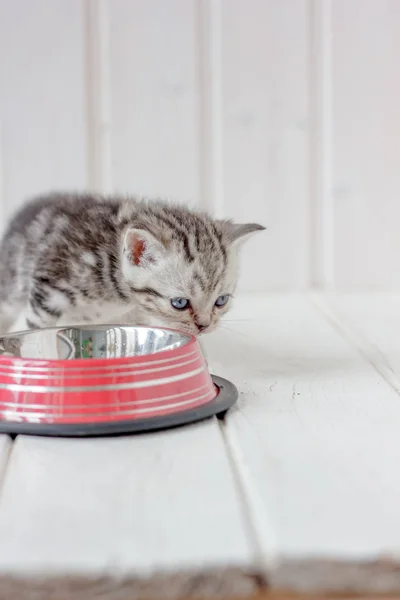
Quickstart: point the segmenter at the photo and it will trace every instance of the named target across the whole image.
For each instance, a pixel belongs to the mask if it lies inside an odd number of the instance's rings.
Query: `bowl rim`
[[[114,327],[121,327],[135,329],[156,329],[164,331],[176,333],[185,338],[187,338],[187,342],[176,348],[159,351],[136,356],[108,358],[99,358],[91,359],[85,358],[71,359],[55,359],[6,356],[0,353],[0,366],[13,367],[20,369],[26,367],[35,367],[47,369],[53,369],[58,368],[70,370],[74,369],[78,370],[85,369],[119,366],[138,364],[149,361],[155,361],[164,360],[174,356],[177,358],[189,351],[200,350],[197,338],[191,334],[173,328],[120,323],[116,324],[70,325],[59,327],[48,327],[37,329],[17,331],[0,336],[0,342],[5,339],[22,337],[31,334],[49,331],[58,331],[60,332],[71,329],[108,329]]]

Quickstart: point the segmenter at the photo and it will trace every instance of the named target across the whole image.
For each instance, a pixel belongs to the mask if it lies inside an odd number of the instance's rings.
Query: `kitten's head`
[[[123,277],[131,284],[141,324],[173,328],[195,335],[213,331],[221,318],[229,309],[237,278],[237,254],[241,243],[255,231],[264,230],[263,226],[255,224],[236,225],[230,221],[219,221],[182,207],[174,207],[160,203],[148,204],[145,211],[135,218],[135,227],[128,226],[123,236],[122,261]]]

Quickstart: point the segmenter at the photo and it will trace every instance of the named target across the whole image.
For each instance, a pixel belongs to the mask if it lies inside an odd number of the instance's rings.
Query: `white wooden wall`
[[[242,290],[306,289],[313,285],[342,288],[400,288],[400,0],[0,0],[0,165],[1,227],[14,209],[32,194],[51,189],[91,189],[171,196],[240,220],[259,220],[270,229],[249,243],[243,255]]]

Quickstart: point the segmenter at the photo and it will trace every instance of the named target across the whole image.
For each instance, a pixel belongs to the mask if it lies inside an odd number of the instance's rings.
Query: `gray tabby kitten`
[[[214,330],[221,316],[228,310],[237,277],[237,251],[240,244],[249,234],[265,228],[256,224],[237,225],[231,222],[214,220],[207,215],[161,201],[149,201],[132,198],[114,198],[60,193],[36,198],[18,212],[9,225],[0,246],[0,331],[88,323],[129,323],[176,328],[195,335]]]

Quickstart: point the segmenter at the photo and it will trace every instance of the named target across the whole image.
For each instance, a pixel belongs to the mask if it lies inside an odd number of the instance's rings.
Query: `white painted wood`
[[[334,207],[332,191],[332,21],[331,17],[332,9],[332,0],[312,0],[310,4],[310,144],[310,198],[311,202],[310,219],[310,285],[317,287],[322,287],[326,289],[333,285],[334,275]]]
[[[108,0],[85,0],[85,23],[86,27],[85,34],[87,58],[86,86],[87,108],[88,146],[88,185],[90,189],[109,194],[112,190],[111,145],[110,102],[109,25],[109,5]]]
[[[400,406],[398,395],[382,376],[377,358],[384,356],[396,379],[398,366],[399,296],[350,296],[316,299],[318,308],[303,296],[256,296],[239,299],[220,331],[202,340],[214,372],[233,380],[241,391],[239,407],[228,415],[221,431],[230,455],[230,465],[215,421],[154,435],[100,440],[51,440],[19,437],[15,442],[0,499],[0,582],[10,598],[28,598],[30,593],[60,600],[100,594],[111,598],[224,593],[244,593],[256,587],[250,573],[266,574],[273,589],[301,591],[399,593],[400,520],[399,516]]]
[[[332,322],[348,339],[379,371],[390,383],[394,388],[400,392],[400,295],[391,293],[355,293],[341,294],[333,293],[329,295],[315,295],[315,302]]]
[[[398,68],[400,52],[400,3],[396,0],[334,0],[332,4],[333,126],[333,184],[335,215],[332,225],[335,229],[335,286],[344,289],[377,288],[398,289],[400,284],[400,272],[398,268],[399,243],[398,226],[399,215],[400,175],[398,160],[400,149],[400,106],[398,100],[400,89],[400,72]]]
[[[241,391],[239,408],[227,416],[226,434],[252,515],[253,530],[259,534],[259,543],[272,587],[296,590],[399,592],[400,520],[400,481],[398,466],[400,459],[400,404],[398,395],[369,363],[325,321],[322,315],[303,297],[255,296],[238,303],[226,327],[205,342],[208,356],[216,372],[233,380]]]
[[[110,23],[111,115],[112,131],[111,136],[113,183],[115,189],[152,195],[170,196],[193,204],[199,200],[199,131],[197,29],[197,4],[195,0],[171,0],[167,3],[156,0],[113,0],[109,4]]]
[[[249,291],[306,289],[310,284],[336,289],[400,289],[397,265],[400,178],[397,160],[400,150],[399,90],[400,6],[398,0],[174,0],[13,0],[0,0],[0,232],[9,216],[27,197],[51,189],[90,189],[167,196],[212,210],[216,215],[263,222],[270,229],[245,246],[241,289]]]
[[[202,0],[198,5],[198,21],[199,43],[198,50],[199,72],[200,144],[200,182],[201,188],[200,205],[213,213],[217,217],[224,216],[224,157],[223,134],[223,114],[222,77],[223,73],[222,56],[222,0]]]
[[[184,597],[197,594],[228,593],[246,594],[255,590],[253,549],[247,535],[246,523],[217,422],[209,421],[198,425],[156,434],[106,439],[71,440],[18,437],[10,460],[7,478],[0,499],[0,586],[16,576],[28,578],[12,587],[14,597],[25,598],[31,589],[50,598],[82,598],[85,592],[91,597],[101,593],[109,598],[168,597]],[[64,578],[69,578],[68,586],[63,585]],[[76,590],[74,580],[81,580]]]
[[[172,197],[213,210],[215,214],[265,222],[271,231],[246,249],[243,288],[258,289],[307,286],[308,280],[307,195],[308,42],[306,34],[309,16],[307,0],[274,1],[252,0],[250,5],[242,0],[172,0],[167,4],[159,0],[85,0],[32,0],[0,1],[0,111],[3,184],[2,189],[3,222],[27,197],[52,188],[80,189],[88,186],[93,190],[131,192]],[[259,256],[267,253],[261,278]]]
[[[0,494],[1,492],[2,484],[9,456],[11,449],[12,444],[11,440],[8,436],[0,434]]]
[[[54,188],[76,189],[86,186],[86,110],[84,89],[85,69],[83,23],[83,3],[79,0],[16,0],[12,2],[0,0],[0,119],[2,126],[2,168],[3,176],[0,227],[4,226],[5,219],[29,196]]]
[[[309,27],[309,3],[304,0],[249,0],[222,0],[222,74],[224,182],[224,213],[241,221],[259,221],[268,227],[268,232],[251,241],[244,250],[242,287],[248,291],[287,288],[297,289],[307,287],[309,280],[309,134],[309,39],[307,35]]]

